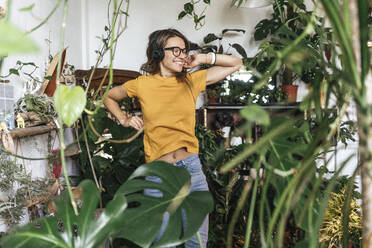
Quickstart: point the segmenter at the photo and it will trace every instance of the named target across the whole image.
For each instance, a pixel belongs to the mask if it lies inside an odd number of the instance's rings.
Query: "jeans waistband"
[[[190,155],[191,156],[184,158],[186,159],[180,160],[178,161],[173,163],[174,165],[179,166],[185,165],[187,163],[192,161],[197,158],[198,158],[198,155],[197,154],[194,154]]]

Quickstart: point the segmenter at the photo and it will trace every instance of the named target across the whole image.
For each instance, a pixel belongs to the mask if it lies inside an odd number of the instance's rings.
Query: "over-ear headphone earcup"
[[[152,54],[152,59],[158,62],[160,62],[164,57],[164,53],[163,49],[159,48],[155,49],[153,49]]]

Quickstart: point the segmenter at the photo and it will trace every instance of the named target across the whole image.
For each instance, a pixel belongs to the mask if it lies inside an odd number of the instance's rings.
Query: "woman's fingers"
[[[130,118],[129,122],[129,126],[130,126],[136,129],[137,130],[141,129],[143,126],[143,121],[140,117],[136,116],[134,116]]]

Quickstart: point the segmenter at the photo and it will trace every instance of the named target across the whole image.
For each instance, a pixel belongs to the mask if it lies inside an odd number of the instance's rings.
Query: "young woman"
[[[206,89],[206,85],[216,83],[239,69],[242,65],[242,59],[227,55],[211,53],[205,54],[195,54],[189,55],[189,43],[185,36],[175,29],[157,30],[150,34],[147,50],[147,62],[141,68],[146,74],[110,90],[104,102],[105,106],[119,121],[125,127],[132,127],[138,130],[144,127],[144,146],[146,162],[157,160],[166,161],[175,165],[185,167],[191,173],[191,191],[198,190],[209,190],[198,157],[198,141],[194,133],[196,99],[200,92]],[[120,109],[117,102],[128,97],[137,97],[140,101],[143,119],[137,116],[129,116]],[[207,217],[199,231],[205,248],[208,236],[208,219]],[[214,65],[208,69],[196,71],[188,74],[185,70],[194,68],[202,64],[209,64]],[[185,248],[200,247],[196,236],[185,243]],[[144,193],[154,196],[159,196],[158,190],[150,190]],[[157,181],[157,178],[151,178],[147,180]]]

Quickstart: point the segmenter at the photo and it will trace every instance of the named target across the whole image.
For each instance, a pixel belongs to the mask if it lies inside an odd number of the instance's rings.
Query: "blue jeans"
[[[194,154],[182,160],[172,163],[176,166],[180,166],[186,168],[189,172],[191,176],[191,185],[190,192],[195,191],[208,191],[208,187],[205,176],[202,170],[201,163],[198,155]],[[207,216],[199,230],[200,235],[202,242],[204,248],[206,248],[208,237],[208,216]],[[197,235],[194,235],[191,239],[185,242],[185,248],[198,248],[200,247]],[[155,241],[159,240],[163,233],[168,222],[169,214],[166,212],[163,217],[162,227]],[[155,197],[162,197],[162,193],[158,190],[154,189],[145,189],[144,194]],[[154,176],[149,176],[145,179],[156,182],[161,182],[161,178]],[[182,213],[182,218],[185,226],[186,221],[186,217],[184,213]],[[168,248],[173,248],[172,246]]]

